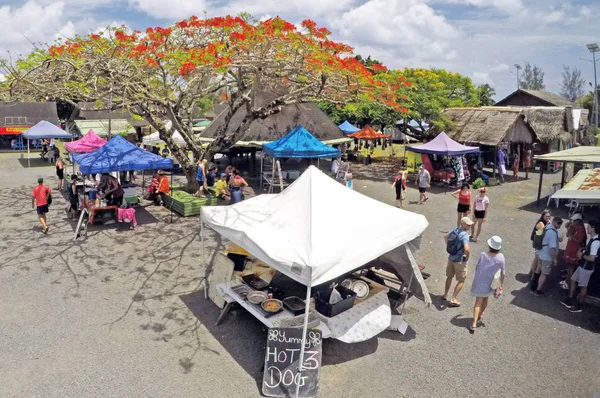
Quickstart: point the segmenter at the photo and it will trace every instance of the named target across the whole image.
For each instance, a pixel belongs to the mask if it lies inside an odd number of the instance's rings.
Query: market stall
[[[348,134],[352,134],[357,132],[360,131],[360,128],[356,127],[350,123],[347,120],[338,126],[344,133]]]
[[[217,288],[209,286],[208,291],[217,290],[226,303],[237,302],[269,328],[302,326],[304,343],[309,325],[321,331],[322,335],[348,342],[357,342],[369,339],[389,327],[392,321],[391,306],[387,293],[391,288],[384,279],[374,280],[373,268],[392,269],[411,286],[412,293],[427,303],[432,303],[416,261],[421,235],[429,224],[424,216],[392,207],[340,185],[312,165],[301,177],[282,193],[275,195],[263,195],[229,206],[203,207],[200,220],[253,258],[231,268]],[[277,276],[303,287],[304,300],[285,291],[281,292],[282,302],[293,296],[300,313],[287,310],[277,299],[253,300],[254,295],[263,296],[260,288],[266,289]],[[357,208],[368,209],[369,218],[361,222],[350,216]],[[275,302],[272,314],[263,302]],[[341,299],[332,301],[331,296],[338,294]],[[303,364],[303,347],[299,363]],[[213,264],[214,271],[220,268]]]
[[[476,154],[480,152],[480,147],[465,146],[451,139],[443,131],[430,141],[422,145],[406,146],[404,150],[422,154],[422,163],[431,175],[432,179],[439,180],[448,183],[454,179],[458,181],[464,180],[470,173],[468,164],[462,155],[472,154]],[[435,164],[433,163],[429,155],[452,157],[452,162],[444,165],[443,161]]]
[[[74,154],[73,159],[79,166],[80,172],[85,175],[91,175],[105,173],[120,172],[134,170],[169,170],[172,166],[172,161],[144,150],[129,142],[119,135],[115,135],[108,143],[96,150],[89,153]],[[77,238],[80,234],[79,227],[86,227],[89,222],[93,221],[95,214],[99,212],[114,212],[118,219],[120,216],[120,209],[116,207],[111,208],[93,198],[85,196],[82,199],[84,203],[80,220],[75,236]],[[134,223],[135,217],[131,218],[130,210],[127,215],[127,219]],[[124,186],[124,199],[127,203],[127,188]],[[135,194],[135,188],[131,188],[133,196]],[[86,228],[83,232],[88,232]]]
[[[579,210],[583,211],[583,207],[600,204],[600,168],[594,169],[585,169],[578,172],[564,187],[553,194],[550,198],[556,200],[565,199],[575,201],[576,205],[571,207],[573,212]]]
[[[28,152],[28,167],[30,167],[30,140],[51,139],[72,139],[72,134],[66,132],[60,128],[47,121],[41,121],[35,125],[21,134],[28,140],[27,146]]]
[[[89,130],[87,134],[80,139],[75,141],[65,143],[65,148],[68,152],[73,153],[90,153],[103,146],[107,143],[107,141],[98,136],[93,130]]]
[[[276,158],[300,158],[304,159],[337,158],[341,157],[341,152],[337,149],[323,143],[316,138],[307,130],[301,125],[299,125],[285,136],[275,141],[269,143],[263,144],[262,150],[265,155],[272,157],[272,168],[271,172],[265,171],[262,162],[264,158],[261,159],[261,172],[262,178],[269,184],[269,194],[275,186],[278,182],[283,190],[285,183],[282,178],[277,180]],[[279,174],[281,177],[281,171],[279,166]]]

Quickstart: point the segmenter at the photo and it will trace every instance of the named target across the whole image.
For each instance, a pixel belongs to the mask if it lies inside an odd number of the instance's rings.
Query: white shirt
[[[597,240],[593,242],[592,243],[590,247],[590,251],[589,255],[596,256],[598,256],[600,248],[600,241]],[[597,239],[598,238],[598,234],[591,238],[593,239]]]
[[[340,164],[339,166],[339,162],[337,159],[333,161],[331,165],[331,171],[333,174],[337,174]]]
[[[475,210],[478,211],[484,211],[486,210],[486,206],[489,205],[490,202],[488,197],[487,196],[481,197],[479,194],[476,198],[475,203]]]
[[[419,187],[422,188],[427,188],[429,184],[430,180],[430,173],[425,169],[421,169],[418,174],[419,183]]]

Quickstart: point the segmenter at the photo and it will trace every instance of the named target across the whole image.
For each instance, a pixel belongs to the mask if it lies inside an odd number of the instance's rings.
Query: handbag
[[[50,192],[48,190],[47,193],[47,204],[49,207],[52,203],[52,196]]]
[[[501,275],[501,269],[498,269],[496,273],[495,274],[490,286],[492,290],[496,290],[500,288],[501,284],[501,279],[500,281]]]

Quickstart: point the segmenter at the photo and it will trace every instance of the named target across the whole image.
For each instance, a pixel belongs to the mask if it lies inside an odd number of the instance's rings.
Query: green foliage
[[[529,62],[525,62],[521,78],[520,79],[520,86],[522,89],[539,90],[545,90],[544,77],[545,74],[542,69],[534,65],[532,66]]]
[[[479,188],[485,187],[485,183],[482,178],[477,178],[472,184],[472,188],[475,189],[481,189]]]
[[[488,84],[483,84],[477,87],[477,93],[479,101],[481,106],[492,106],[497,102],[493,98],[496,94],[495,89]]]

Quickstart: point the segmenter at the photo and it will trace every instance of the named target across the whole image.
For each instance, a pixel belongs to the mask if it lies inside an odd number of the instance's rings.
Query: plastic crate
[[[342,296],[343,300],[334,304],[329,304],[329,300],[332,290],[319,291],[315,297],[315,307],[318,312],[327,317],[331,318],[351,308],[354,304],[356,294],[355,292],[340,285],[335,288]]]

